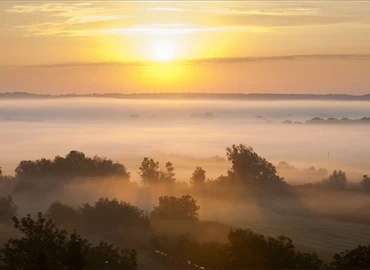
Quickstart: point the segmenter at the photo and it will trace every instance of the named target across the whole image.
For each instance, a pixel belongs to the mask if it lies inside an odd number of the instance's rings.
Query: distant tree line
[[[65,157],[57,156],[52,160],[43,158],[34,161],[30,160],[24,160],[19,163],[15,170],[15,176],[6,178],[17,181],[17,185],[14,191],[19,191],[31,189],[40,181],[45,180],[49,182],[63,182],[78,178],[91,178],[112,177],[124,180],[129,180],[130,174],[124,165],[114,162],[109,159],[96,156],[92,157],[86,157],[84,153],[77,151],[70,151]],[[0,180],[4,180],[5,176],[3,176],[0,167]]]
[[[99,178],[103,177],[116,178],[124,180],[129,180],[130,174],[124,165],[113,161],[109,159],[96,156],[92,157],[87,157],[84,153],[77,151],[72,151],[64,157],[56,156],[53,160],[44,158],[33,161],[31,160],[24,160],[19,163],[15,170],[15,175],[13,178],[17,183],[14,191],[20,191],[35,188],[38,182],[45,180],[49,183],[58,182],[64,183],[66,181],[81,178]],[[207,183],[226,185],[233,185],[240,184],[245,186],[274,187],[282,186],[286,185],[283,178],[278,176],[275,167],[264,158],[260,157],[253,149],[240,144],[231,146],[226,149],[226,156],[233,166],[228,170],[226,175],[222,175],[215,179],[206,179],[206,171],[201,167],[196,167],[191,177],[190,182],[192,186],[199,187]],[[176,176],[174,167],[171,162],[166,162],[164,169],[160,168],[159,162],[146,156],[141,163],[138,172],[144,186],[163,185],[172,185],[176,183]],[[0,179],[5,178],[0,169]]]
[[[64,157],[56,156],[53,160],[44,158],[33,161],[31,160],[24,160],[19,163],[15,170],[15,177],[4,176],[0,167],[0,182],[4,180],[14,180],[17,184],[14,191],[21,191],[35,188],[38,182],[44,180],[48,183],[65,183],[65,181],[82,178],[87,178],[91,179],[104,177],[120,179],[129,182],[130,174],[124,165],[99,156],[87,157],[84,153],[77,151],[72,151]],[[213,179],[207,179],[205,170],[199,166],[196,167],[189,180],[190,185],[196,189],[206,191],[212,188],[229,186],[249,187],[272,189],[276,191],[283,190],[288,186],[282,177],[277,174],[276,167],[259,155],[250,147],[240,144],[226,148],[226,157],[231,162],[231,167],[225,174]],[[172,186],[177,183],[174,165],[170,161],[166,162],[164,168],[160,168],[159,162],[145,156],[141,163],[138,171],[144,187],[163,185]],[[347,178],[346,173],[340,170],[334,170],[330,176],[320,182],[305,185],[307,186],[324,187],[334,189],[345,189],[347,186]],[[370,181],[368,176],[365,174],[361,182],[363,190],[370,191]]]

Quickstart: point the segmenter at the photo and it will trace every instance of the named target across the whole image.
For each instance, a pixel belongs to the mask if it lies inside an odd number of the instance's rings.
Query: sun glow
[[[157,40],[153,45],[152,51],[153,57],[154,60],[159,61],[168,61],[174,58],[174,50],[173,43],[169,40]]]

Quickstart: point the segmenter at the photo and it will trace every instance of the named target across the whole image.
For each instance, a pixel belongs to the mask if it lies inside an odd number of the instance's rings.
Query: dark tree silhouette
[[[11,196],[6,196],[8,197],[0,197],[0,223],[7,223],[11,222],[12,217],[16,215],[17,211],[17,206],[15,205]]]
[[[347,180],[346,173],[340,170],[334,170],[332,174],[326,179],[325,178],[322,182],[322,185],[328,187],[328,188],[339,189],[345,189],[347,185]]]
[[[36,220],[33,220],[30,215],[21,219],[13,218],[14,222],[14,227],[20,231],[23,235],[20,239],[11,239],[6,243],[1,251],[3,262],[11,269],[54,269],[63,266],[67,266],[71,269],[82,269],[85,265],[84,254],[87,254],[89,247],[88,242],[75,233],[69,236],[67,233],[56,228],[52,221],[45,219],[41,213],[39,213]]]
[[[79,212],[75,209],[69,205],[63,204],[57,201],[58,202],[53,202],[49,207],[46,213],[46,217],[52,220],[59,227],[70,231],[71,230],[79,229],[82,224],[81,223],[81,216]]]
[[[268,186],[284,183],[282,178],[278,176],[275,167],[264,158],[260,157],[251,147],[247,147],[241,144],[237,145],[233,145],[226,149],[226,153],[228,160],[232,162],[232,168],[228,174],[236,178],[235,180],[248,185],[259,186],[263,187]]]
[[[296,251],[291,239],[284,236],[281,236],[276,238],[270,237],[266,237],[260,234],[255,233],[249,230],[237,229],[235,230],[230,230],[228,237],[229,241],[223,250],[220,262],[223,269],[318,269],[322,266],[322,262],[315,253],[311,254],[302,254]]]
[[[159,162],[154,161],[153,159],[149,159],[148,157],[144,157],[144,158],[139,169],[139,174],[141,178],[143,183],[148,185],[153,184],[155,184],[159,182],[159,177],[160,173],[159,166]]]
[[[125,250],[117,249],[107,244],[103,243],[96,247],[92,247],[90,243],[75,232],[69,235],[66,231],[58,229],[51,220],[47,219],[39,212],[35,221],[28,215],[20,220],[14,217],[14,227],[20,231],[23,236],[17,239],[10,239],[1,250],[1,259],[8,269],[40,270],[68,269],[72,270],[86,269],[87,266],[92,266],[88,269],[101,269],[101,267],[109,258],[110,269],[122,269],[123,264],[129,270],[137,270],[136,252],[129,250]],[[109,247],[105,249],[112,250],[113,256],[100,247]]]
[[[199,205],[197,205],[196,200],[189,195],[184,195],[180,197],[169,196],[165,196],[159,197],[159,202],[158,206],[155,206],[150,216],[155,219],[170,220],[191,220],[195,221],[198,220],[198,215]]]
[[[370,191],[370,177],[367,175],[363,175],[363,177],[361,181],[361,184],[363,188],[367,191]]]
[[[85,203],[80,210],[81,214],[84,224],[92,230],[97,231],[115,231],[121,228],[130,227],[141,229],[146,229],[150,227],[149,220],[144,211],[130,204],[116,199],[110,200],[107,198],[101,198],[92,205]]]
[[[77,151],[72,151],[64,157],[57,156],[52,160],[43,158],[35,161],[28,160],[24,160],[19,163],[15,170],[16,179],[22,182],[28,182],[48,177],[55,179],[61,178],[64,179],[66,178],[71,179],[80,177],[84,178],[109,177],[117,177],[128,180],[131,174],[126,170],[125,166],[119,163],[114,163],[112,160],[95,156],[92,158],[86,157],[84,153]]]
[[[134,270],[139,268],[137,260],[137,252],[133,249],[122,249],[106,243],[101,241],[98,246],[91,248],[89,253],[87,265],[89,269],[103,269],[103,262],[108,262],[109,269],[115,269],[119,270],[124,269]],[[100,266],[99,268],[96,266]]]
[[[165,165],[165,170],[161,170],[159,166],[159,162],[154,161],[153,159],[149,159],[148,157],[145,157],[142,162],[140,167],[139,168],[139,174],[142,180],[143,184],[147,185],[166,184],[172,184],[176,181],[175,176],[173,164],[171,162],[167,162]]]
[[[174,183],[176,181],[175,176],[173,164],[170,162],[166,162],[165,166],[165,170],[162,170],[160,173],[160,182],[165,183]]]
[[[354,269],[358,268],[365,269],[369,269],[370,267],[370,245],[367,246],[359,245],[357,247],[351,250],[345,250],[344,252],[338,253],[334,255],[333,260],[331,264],[332,268],[339,269]]]
[[[190,179],[190,184],[195,187],[198,187],[204,185],[206,180],[206,171],[201,167],[196,167]]]

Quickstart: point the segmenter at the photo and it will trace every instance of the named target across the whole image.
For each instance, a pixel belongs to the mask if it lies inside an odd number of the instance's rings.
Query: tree
[[[331,267],[338,269],[352,269],[359,268],[366,269],[370,268],[370,245],[366,246],[362,245],[358,245],[357,247],[351,250],[346,250],[343,252],[335,254],[331,263]]]
[[[160,172],[159,167],[159,162],[156,162],[152,159],[147,158],[149,157],[144,157],[144,158],[139,169],[139,174],[141,178],[143,183],[147,185],[153,184],[157,184],[159,181],[159,176]]]
[[[47,177],[60,178],[64,179],[67,178],[71,179],[81,177],[88,177],[92,178],[97,177],[118,177],[129,180],[130,174],[126,169],[125,166],[119,163],[114,163],[112,160],[95,156],[92,158],[88,157],[87,158],[83,152],[75,151],[71,151],[64,157],[57,156],[52,160],[43,158],[34,161],[26,160],[21,161],[15,170],[17,179],[21,181],[30,181]]]
[[[13,218],[15,228],[19,230],[24,235],[19,239],[9,239],[2,250],[2,254],[3,262],[11,269],[24,269],[28,270],[39,269],[54,269],[64,265],[69,267],[69,269],[83,269],[84,265],[84,253],[88,251],[89,246],[86,240],[83,240],[80,236],[75,233],[69,237],[65,231],[57,229],[51,220],[45,219],[41,213],[38,213],[37,220],[33,220],[30,215],[21,219]]]
[[[226,153],[228,160],[232,162],[232,166],[231,173],[234,173],[237,181],[244,183],[248,185],[259,186],[269,186],[283,183],[283,179],[278,176],[275,167],[264,158],[260,157],[251,147],[247,147],[242,144],[237,145],[233,145],[226,149]]]
[[[97,231],[115,231],[121,228],[133,227],[133,228],[146,230],[150,227],[149,220],[144,211],[130,204],[116,199],[110,200],[107,198],[101,198],[92,205],[85,203],[80,210],[82,217],[83,221],[90,230]]]
[[[345,189],[347,184],[347,180],[346,173],[340,170],[334,170],[332,174],[326,179],[323,180],[322,184],[330,188],[339,189]]]
[[[7,223],[11,222],[12,217],[16,215],[17,209],[17,207],[13,201],[12,197],[10,196],[6,196],[8,197],[0,197],[0,223]]]
[[[197,187],[204,185],[204,184],[206,180],[206,171],[201,167],[196,167],[190,179],[190,182],[192,186],[199,186]]]
[[[148,157],[145,157],[142,162],[140,167],[139,168],[139,174],[142,180],[143,184],[147,185],[160,184],[172,184],[176,181],[175,176],[173,164],[171,162],[167,162],[165,165],[165,170],[161,170],[159,166],[159,162],[154,161],[153,159],[149,159]]]
[[[103,243],[96,247],[92,247],[88,241],[75,232],[69,235],[66,231],[58,229],[50,219],[47,219],[39,212],[35,221],[30,214],[20,220],[14,217],[14,227],[22,233],[22,237],[17,239],[10,239],[1,250],[1,259],[8,269],[39,270],[67,269],[72,270],[86,269],[86,265],[91,269],[95,268],[89,266],[95,266],[97,270],[97,262],[101,265],[108,260],[112,270],[121,269],[120,266],[125,265],[125,269],[136,270],[137,268],[136,252],[129,250],[125,250],[117,249],[110,245]],[[120,250],[116,256],[111,256],[100,247],[110,247],[110,250]],[[98,262],[97,259],[102,260]]]
[[[78,212],[72,207],[68,205],[60,203],[61,202],[56,201],[51,204],[48,209],[46,213],[46,217],[52,220],[58,227],[69,230],[73,230],[78,229],[81,224],[81,217]]]
[[[197,221],[198,217],[199,205],[197,205],[196,200],[189,195],[184,195],[180,197],[169,196],[165,196],[159,197],[159,202],[158,206],[155,206],[151,214],[151,217],[156,219],[171,220],[188,220]]]
[[[106,243],[104,242],[100,242],[99,245],[90,249],[88,260],[88,267],[95,269],[104,269],[100,267],[104,266],[103,262],[108,262],[109,268],[113,270],[114,269],[120,270],[123,269],[128,269],[133,270],[138,269],[137,254],[136,250],[130,249],[122,249]],[[102,266],[97,268],[96,266]]]
[[[361,181],[361,184],[366,191],[370,191],[370,177],[367,175],[363,175],[363,177]]]
[[[276,238],[270,237],[266,237],[260,234],[255,233],[250,230],[237,229],[235,230],[230,230],[228,237],[229,241],[226,245],[221,256],[220,262],[223,269],[320,269],[322,262],[315,253],[311,254],[302,254],[296,251],[291,239],[284,236],[280,236]]]
[[[159,175],[159,179],[161,183],[173,183],[176,181],[175,176],[173,164],[171,162],[167,162],[165,165],[165,170],[161,170]]]

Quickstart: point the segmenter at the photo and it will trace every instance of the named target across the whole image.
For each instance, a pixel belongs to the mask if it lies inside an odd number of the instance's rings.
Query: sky
[[[2,1],[0,7],[0,92],[23,91],[37,93],[129,93],[140,92],[277,93],[337,93],[360,94],[370,93],[370,1],[191,1],[161,2],[119,1],[69,2],[57,1]]]

